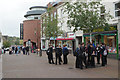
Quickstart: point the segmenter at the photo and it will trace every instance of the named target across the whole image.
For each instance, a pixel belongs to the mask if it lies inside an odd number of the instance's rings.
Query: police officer
[[[105,43],[101,43],[101,51],[100,52],[102,56],[101,59],[102,57],[101,61],[102,59],[102,65],[100,66],[105,66],[105,57],[104,52],[106,48],[104,44]]]
[[[88,54],[88,66],[90,66],[91,60],[91,49],[90,44],[89,42],[87,46]]]
[[[54,64],[53,57],[53,49],[50,43],[49,46],[49,47],[47,51],[48,58],[49,64],[53,64]],[[51,62],[52,60],[52,63]]]
[[[100,64],[100,45],[98,43],[96,48],[97,58],[97,64]]]
[[[92,44],[90,44],[90,48],[91,60],[91,67],[93,67],[94,69],[95,65],[95,49]]]
[[[83,69],[83,62],[86,68],[87,68],[86,60],[85,51],[85,47],[83,42],[80,48],[79,54],[80,62],[80,69]]]
[[[62,49],[63,53],[63,60],[64,60],[63,64],[67,64],[68,62],[67,56],[69,53],[69,51],[67,47],[66,46],[68,45],[63,45],[63,51]]]
[[[79,43],[79,45],[74,52],[75,53],[73,53],[76,58],[75,67],[76,68],[80,68],[79,56],[79,52],[80,48],[81,45]]]
[[[59,61],[59,65],[61,65],[61,59],[62,53],[62,49],[60,45],[58,47],[58,44],[55,50],[56,54],[56,60],[55,64],[57,65],[57,58]]]

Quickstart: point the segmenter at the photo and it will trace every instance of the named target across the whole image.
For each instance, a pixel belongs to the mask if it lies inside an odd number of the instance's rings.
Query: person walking
[[[64,60],[63,64],[67,64],[68,62],[67,56],[69,53],[69,51],[67,47],[66,46],[68,45],[63,45],[63,60]]]
[[[56,52],[55,57],[56,55],[56,60],[55,64],[57,65],[57,58],[59,61],[59,65],[61,65],[61,62],[62,50],[60,46],[60,44],[58,47],[58,44],[55,50],[55,54]]]
[[[96,50],[97,58],[97,64],[100,64],[100,45],[98,43],[97,46],[95,50]]]
[[[47,53],[48,57],[48,60],[49,64],[54,64],[53,55],[53,49],[50,43],[49,46],[49,47],[46,53]],[[51,63],[51,61],[52,61],[52,62]]]

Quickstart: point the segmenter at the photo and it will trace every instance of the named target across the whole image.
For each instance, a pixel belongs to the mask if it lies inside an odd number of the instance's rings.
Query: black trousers
[[[103,59],[101,59],[102,61],[102,66],[105,66],[105,56],[103,54],[101,58]]]
[[[63,55],[63,60],[64,60],[63,64],[67,64],[68,63],[67,56],[68,55]]]
[[[80,65],[79,58],[80,57],[76,56],[76,62],[75,66],[76,68],[80,68]]]
[[[59,62],[60,65],[61,63],[61,56],[57,55],[56,56],[56,60],[55,64],[57,65],[57,59]]]
[[[79,59],[79,65],[82,70],[83,68],[83,62],[84,64],[87,69],[86,58],[85,56],[80,56]]]
[[[107,55],[104,56],[105,65],[107,65]]]
[[[51,65],[51,61],[53,65],[54,63],[53,56],[51,52],[48,56],[48,60]]]
[[[100,53],[97,53],[97,63],[100,64]]]
[[[87,61],[88,66],[90,66],[91,60],[91,55],[92,54],[88,53],[88,63]]]
[[[29,55],[29,51],[26,51],[26,55]]]
[[[91,55],[91,66],[94,67],[95,67],[95,55]]]

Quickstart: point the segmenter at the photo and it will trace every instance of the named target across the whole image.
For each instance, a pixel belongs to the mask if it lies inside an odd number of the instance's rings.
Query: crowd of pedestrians
[[[89,43],[85,45],[84,44],[83,42],[82,44],[78,44],[80,45],[75,49],[77,50],[73,51],[73,54],[76,58],[75,64],[75,68],[78,68],[83,69],[84,67],[87,68],[95,68],[96,66],[96,62],[95,57],[97,60],[97,64],[103,66],[107,65],[107,59],[108,51],[106,45],[103,43],[99,44],[101,45],[97,44],[97,46],[93,45],[95,44]],[[56,58],[55,63],[54,63],[53,56],[53,48],[51,44],[49,44],[49,47],[47,51],[46,52],[48,56],[48,63],[51,64],[55,64],[57,65],[58,61],[60,66],[62,61],[64,65],[65,64],[68,64],[68,60],[67,57],[69,53],[69,51],[67,47],[65,46],[67,45],[63,45],[63,49],[60,45],[57,45],[56,49],[55,47],[55,56]],[[63,62],[61,56],[63,55]]]
[[[26,46],[13,46],[9,48],[9,55],[16,54],[17,55],[23,53],[23,55],[29,55],[29,47],[28,46],[24,47]],[[5,48],[3,53],[5,54],[6,52]]]

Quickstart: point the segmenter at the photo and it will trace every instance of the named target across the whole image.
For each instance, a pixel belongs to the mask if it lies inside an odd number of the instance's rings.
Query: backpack
[[[77,48],[73,53],[74,56],[77,56],[78,54],[79,49]]]
[[[64,52],[64,55],[68,55],[69,54],[69,50],[66,48]]]
[[[105,49],[103,53],[104,56],[108,55],[107,54],[107,50]]]

